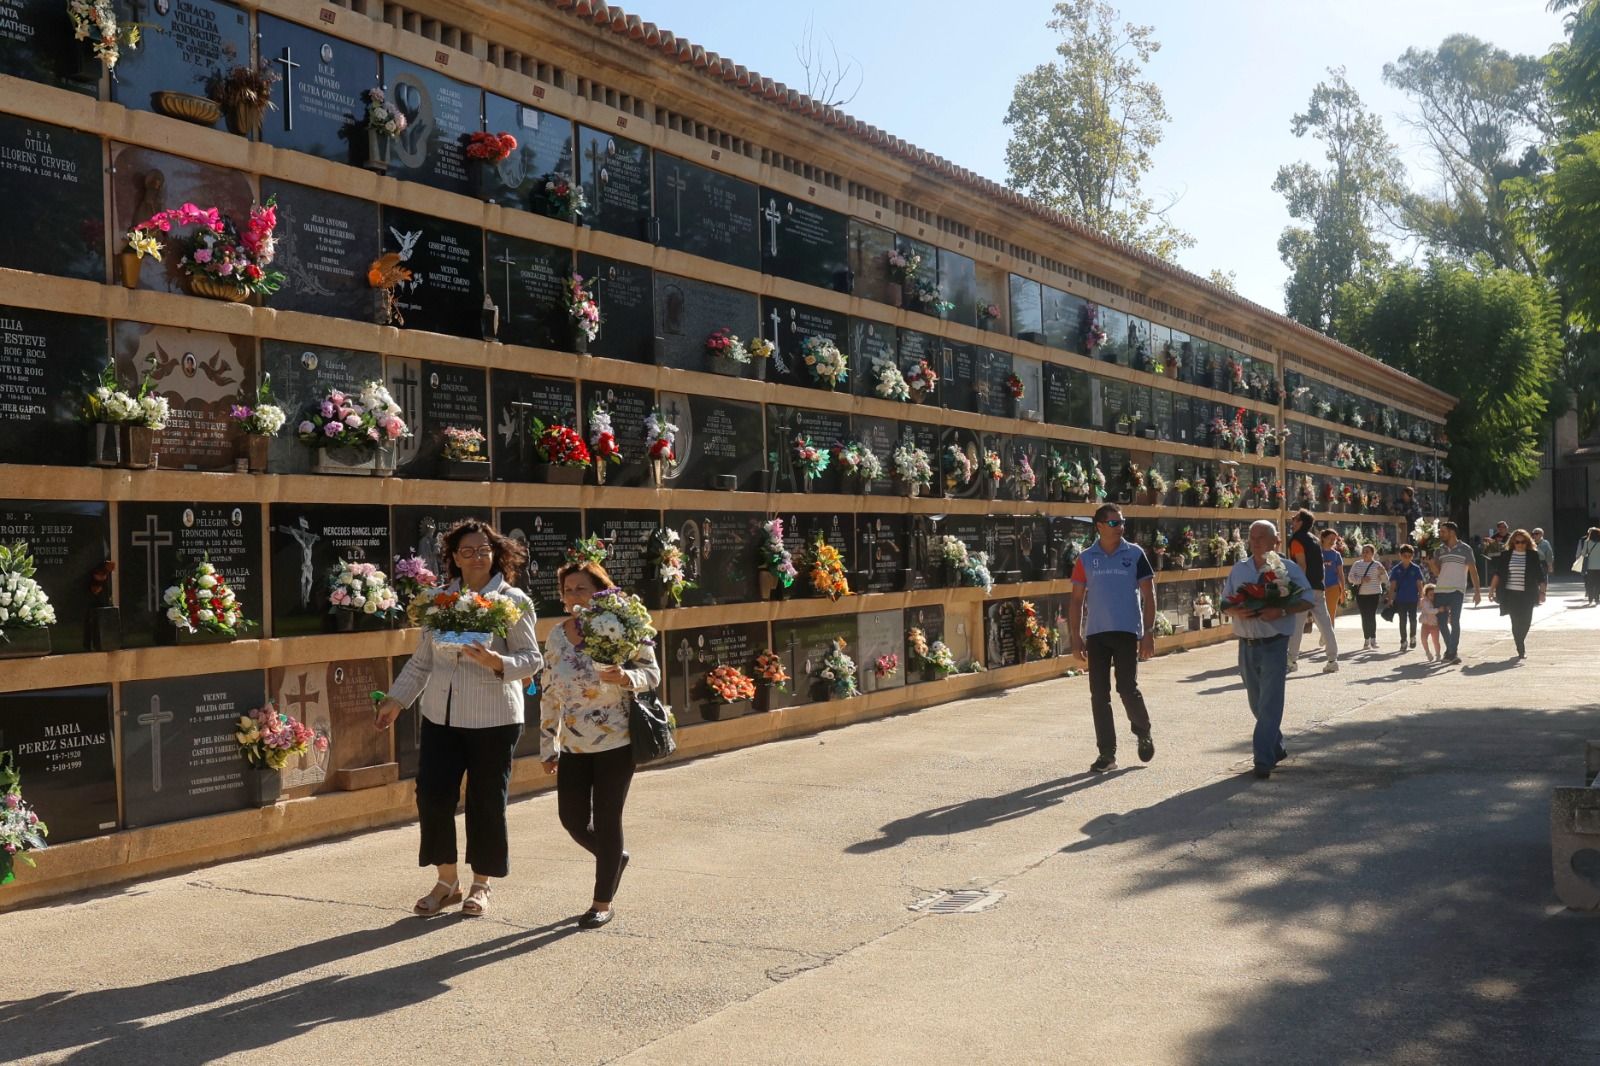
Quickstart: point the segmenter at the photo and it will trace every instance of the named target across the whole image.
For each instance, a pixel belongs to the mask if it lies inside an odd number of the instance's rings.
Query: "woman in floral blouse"
[[[634,771],[629,723],[630,691],[651,691],[660,685],[660,671],[653,652],[647,647],[629,668],[595,663],[583,649],[577,621],[570,617],[547,638],[540,729],[541,756],[546,773],[557,773],[558,810],[562,825],[578,844],[596,857],[596,875],[591,909],[578,920],[581,928],[599,928],[612,919],[611,901],[630,856],[623,849],[622,813]],[[568,613],[588,604],[597,591],[617,587],[603,567],[594,562],[568,563],[557,572],[561,596]]]

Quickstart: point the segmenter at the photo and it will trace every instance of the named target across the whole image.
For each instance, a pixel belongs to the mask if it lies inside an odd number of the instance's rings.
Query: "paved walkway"
[[[1146,668],[1159,754],[1106,777],[1083,772],[1094,754],[1083,680],[1064,680],[641,775],[629,813],[630,869],[610,928],[577,934],[591,867],[559,830],[549,795],[513,805],[514,867],[486,920],[413,920],[405,910],[429,880],[413,867],[415,828],[381,831],[5,915],[0,1047],[8,1061],[87,1063],[513,1063],[742,1064],[1283,1063],[1571,1064],[1600,1062],[1600,917],[1561,912],[1550,888],[1547,790],[1581,775],[1581,740],[1600,735],[1595,657],[1600,611],[1572,610],[1561,596],[1540,612],[1527,665],[1509,666],[1510,635],[1491,607],[1470,613],[1464,667],[1439,672],[1393,650],[1349,657],[1336,678],[1302,670],[1290,682],[1289,764],[1266,783],[1249,776],[1248,715],[1227,647],[1168,657]],[[984,913],[938,916],[908,909],[938,889],[993,888],[1005,897]]]

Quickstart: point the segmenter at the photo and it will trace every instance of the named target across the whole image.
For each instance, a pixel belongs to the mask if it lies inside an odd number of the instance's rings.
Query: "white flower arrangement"
[[[329,573],[329,613],[346,610],[372,615],[382,615],[386,617],[397,614],[401,608],[398,595],[388,580],[387,575],[374,564],[341,560]]]
[[[40,628],[55,624],[56,615],[47,595],[35,579],[34,561],[25,542],[19,541],[10,545],[0,544],[0,642],[7,642],[6,630]]]
[[[880,397],[892,401],[909,402],[911,395],[909,384],[898,366],[890,360],[884,360],[877,365],[877,383],[874,391]]]
[[[911,443],[903,443],[895,448],[893,455],[894,476],[903,482],[926,487],[931,486],[934,475],[927,452]]]
[[[201,631],[213,632],[232,637],[251,624],[245,619],[242,607],[225,579],[208,560],[202,560],[191,572],[163,592],[162,602],[166,608],[165,617],[175,628],[190,633]]]
[[[819,336],[811,336],[804,341],[802,347],[802,360],[814,380],[831,388],[836,388],[848,379],[848,357],[829,339]]]

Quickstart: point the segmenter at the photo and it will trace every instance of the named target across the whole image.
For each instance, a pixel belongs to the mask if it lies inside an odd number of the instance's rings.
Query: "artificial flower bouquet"
[[[1264,565],[1259,574],[1257,581],[1243,585],[1224,601],[1225,607],[1256,611],[1274,607],[1285,610],[1302,599],[1306,590],[1292,581],[1282,558],[1275,552],[1269,552],[1264,558]]]
[[[1418,517],[1414,523],[1410,534],[1411,540],[1421,558],[1431,558],[1440,544],[1439,522],[1436,518]]]
[[[578,538],[566,551],[565,556],[567,564],[581,565],[587,563],[604,565],[608,554],[608,546],[597,533]]]
[[[791,679],[775,651],[769,648],[762,651],[756,659],[756,674],[759,681],[779,691],[786,691],[785,687]]]
[[[897,248],[885,253],[886,264],[892,276],[903,283],[913,283],[921,270],[922,256],[918,253]]]
[[[420,610],[426,606],[426,601],[419,602],[422,598],[440,585],[438,575],[428,567],[425,561],[414,553],[409,552],[405,555],[394,557],[391,575],[396,594],[400,602],[407,605],[408,616],[412,615],[412,608],[416,608],[418,615],[411,618],[414,624],[419,624]]]
[[[1049,629],[1041,622],[1036,607],[1031,601],[1023,600],[1021,604],[1020,628],[1023,648],[1030,659],[1037,660],[1050,658],[1052,654],[1052,643]]]
[[[705,679],[707,687],[721,704],[732,704],[754,699],[756,692],[756,684],[744,672],[736,667],[725,665],[718,665],[707,674]]]
[[[857,477],[861,483],[868,486],[882,479],[884,473],[882,461],[863,442],[857,441],[834,443],[832,450],[833,458],[845,476]]]
[[[582,640],[582,648],[595,663],[624,666],[637,661],[644,648],[654,648],[657,633],[648,610],[639,598],[616,587],[595,592],[589,605],[575,610]]]
[[[451,426],[443,429],[443,447],[442,456],[446,461],[484,463],[489,462],[489,457],[481,452],[487,442],[485,434],[476,428]]]
[[[894,477],[904,485],[911,488],[913,492],[925,490],[932,485],[934,475],[932,466],[927,452],[911,443],[907,442],[897,446],[893,454]]]
[[[148,254],[159,261],[164,250],[163,239],[156,234],[170,235],[165,240],[182,253],[177,268],[187,277],[202,278],[252,294],[267,295],[276,292],[284,280],[283,272],[268,269],[275,257],[275,230],[277,222],[275,198],[269,197],[264,205],[252,205],[244,231],[239,230],[233,220],[214,207],[203,209],[192,203],[158,213],[135,225],[126,235],[127,248],[141,259]],[[170,236],[175,226],[194,226],[193,232],[186,236]]]
[[[842,554],[838,549],[827,543],[824,535],[819,532],[815,537],[811,553],[810,579],[813,589],[834,601],[851,594]]]
[[[531,418],[530,425],[534,438],[533,450],[538,461],[559,467],[588,468],[592,462],[591,454],[582,436],[570,427],[556,423],[546,424],[538,418]]]
[[[371,130],[389,137],[397,137],[405,131],[409,123],[405,114],[387,100],[384,90],[380,87],[373,87],[362,91],[360,98],[364,105],[364,110],[357,122],[357,129]]]
[[[761,567],[768,574],[784,589],[792,586],[798,575],[791,552],[784,546],[784,525],[781,518],[774,518],[763,523],[763,534],[758,548]]]
[[[944,454],[949,472],[947,477],[952,487],[959,488],[970,484],[978,469],[977,460],[958,444],[951,444],[946,446]]]
[[[952,535],[943,535],[936,540],[938,554],[959,587],[980,587],[987,594],[992,591],[994,581],[988,566],[989,560],[987,553],[970,551],[964,541]]]
[[[495,133],[478,131],[467,135],[465,139],[465,154],[468,159],[488,164],[497,164],[506,160],[519,145],[515,136],[506,132]]]
[[[9,544],[0,543],[0,644],[9,644],[16,631],[22,629],[42,629],[56,623],[56,615],[47,595],[35,578],[36,570],[34,560],[25,542],[19,541]]]
[[[877,380],[874,391],[877,396],[890,401],[907,402],[911,400],[911,390],[906,378],[898,366],[891,360],[886,359],[877,364]]]
[[[914,399],[919,402],[933,395],[940,377],[926,359],[918,361],[917,365],[904,373],[903,378]]]
[[[120,387],[114,363],[108,363],[102,369],[96,387],[84,395],[80,409],[84,422],[134,426],[157,430],[164,428],[170,416],[170,403],[166,398],[155,394],[151,369],[147,368],[137,392],[130,392]]]
[[[244,617],[243,609],[225,578],[207,559],[203,559],[192,571],[164,590],[162,598],[166,618],[176,630],[191,634],[203,631],[231,639],[253,624]]]
[[[812,479],[819,477],[827,470],[830,460],[830,450],[816,447],[809,436],[796,434],[791,446],[793,461],[799,473],[805,478]]]
[[[355,396],[338,389],[331,389],[320,403],[306,412],[297,428],[299,439],[311,448],[336,447],[369,447],[410,437],[410,431],[402,416],[402,410],[385,387],[374,380],[363,385]]]
[[[230,407],[230,417],[246,435],[269,437],[276,436],[286,422],[286,413],[275,401],[271,388],[270,374],[265,374],[257,390],[255,405],[235,404]]]
[[[457,592],[436,591],[420,612],[420,623],[430,631],[435,644],[454,648],[459,652],[460,645],[473,644],[486,645],[496,636],[504,638],[521,618],[522,610],[515,600],[503,592],[477,592],[464,590]]]
[[[398,616],[402,610],[398,594],[383,571],[374,564],[362,562],[348,562],[342,559],[329,571],[327,584],[329,599],[329,614],[336,614],[342,611],[387,620]]]
[[[1023,399],[1025,395],[1025,387],[1024,383],[1020,377],[1013,372],[1006,379],[1005,384],[1009,394],[1013,400],[1019,401]]]
[[[605,403],[597,403],[591,408],[588,418],[588,446],[592,457],[599,467],[606,463],[619,464],[623,461],[623,453],[616,438],[609,409]]]
[[[15,766],[11,751],[2,751],[0,755],[0,886],[14,881],[14,864],[18,858],[29,866],[36,865],[29,853],[47,849],[48,828],[33,808],[22,796],[19,773]]]
[[[985,449],[981,460],[983,473],[989,481],[997,485],[1004,479],[1004,471],[1002,461],[999,453],[991,449]]]
[[[807,337],[802,346],[802,361],[813,380],[831,389],[836,389],[848,379],[848,357],[829,339],[819,336]]]
[[[847,642],[842,638],[835,638],[831,643],[828,651],[821,661],[818,676],[828,684],[831,698],[849,698],[859,694],[856,678],[857,674],[857,665],[847,652]]]
[[[909,653],[912,663],[922,669],[932,672],[941,678],[947,677],[957,672],[958,666],[950,648],[940,640],[929,642],[924,631],[918,627],[912,627],[908,633],[908,641]]]
[[[558,219],[569,220],[580,216],[588,207],[583,187],[563,175],[551,173],[545,175],[538,186],[538,196],[542,199],[545,213]]]
[[[236,738],[246,762],[253,767],[278,771],[283,769],[290,760],[309,754],[313,750],[320,752],[328,749],[328,738],[318,733],[291,715],[279,710],[273,702],[269,702],[239,718],[236,728]]]
[[[584,276],[574,272],[563,285],[563,303],[577,333],[587,342],[591,342],[597,337],[601,322],[599,305],[586,285]]]
[[[884,681],[893,679],[899,671],[900,663],[899,656],[893,652],[875,657],[873,665],[876,679]]]
[[[107,70],[113,70],[120,58],[121,48],[136,50],[142,35],[140,24],[134,23],[124,26],[119,23],[113,0],[67,0],[67,13],[73,28],[74,40],[90,41],[93,54]]]
[[[707,338],[705,345],[706,354],[714,359],[722,359],[738,365],[745,365],[750,363],[752,359],[751,355],[740,338],[727,327],[720,327]]]
[[[676,459],[675,444],[678,427],[667,419],[659,409],[653,409],[646,418],[644,442],[648,458],[653,461],[670,462]]]
[[[674,529],[658,528],[650,537],[647,552],[649,563],[649,575],[663,594],[663,603],[670,600],[672,606],[681,606],[682,594],[696,587],[695,583],[687,579],[680,535]]]

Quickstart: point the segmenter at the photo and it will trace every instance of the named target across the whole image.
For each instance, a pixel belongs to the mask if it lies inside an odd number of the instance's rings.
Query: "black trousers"
[[[1526,655],[1526,639],[1531,627],[1532,614],[1537,602],[1535,597],[1519,597],[1516,601],[1506,604],[1506,612],[1509,616],[1516,647],[1519,655]]]
[[[1588,570],[1584,573],[1586,596],[1591,602],[1600,600],[1600,570]]]
[[[631,745],[593,754],[561,753],[558,763],[558,811],[561,824],[578,844],[595,856],[596,866],[593,900],[605,902],[613,899],[621,873],[621,860],[624,847],[622,816],[635,768]]]
[[[1415,641],[1417,637],[1418,617],[1418,605],[1414,603],[1396,603],[1394,606],[1402,640]]]
[[[505,877],[508,873],[508,838],[506,810],[514,749],[522,731],[521,724],[475,729],[438,725],[426,719],[422,720],[416,793],[421,832],[419,866],[451,865],[458,861],[455,816],[463,775],[466,779],[466,861],[476,876]]]
[[[1377,614],[1382,598],[1381,594],[1358,594],[1356,598],[1359,611],[1361,616],[1364,638],[1368,640],[1375,640],[1377,636]]]
[[[1115,669],[1116,689],[1134,733],[1140,736],[1149,734],[1151,727],[1148,711],[1138,685],[1138,636],[1129,632],[1102,632],[1085,637],[1090,683],[1091,707],[1098,750],[1101,755],[1114,756],[1117,749],[1117,737],[1111,702],[1111,673]]]

